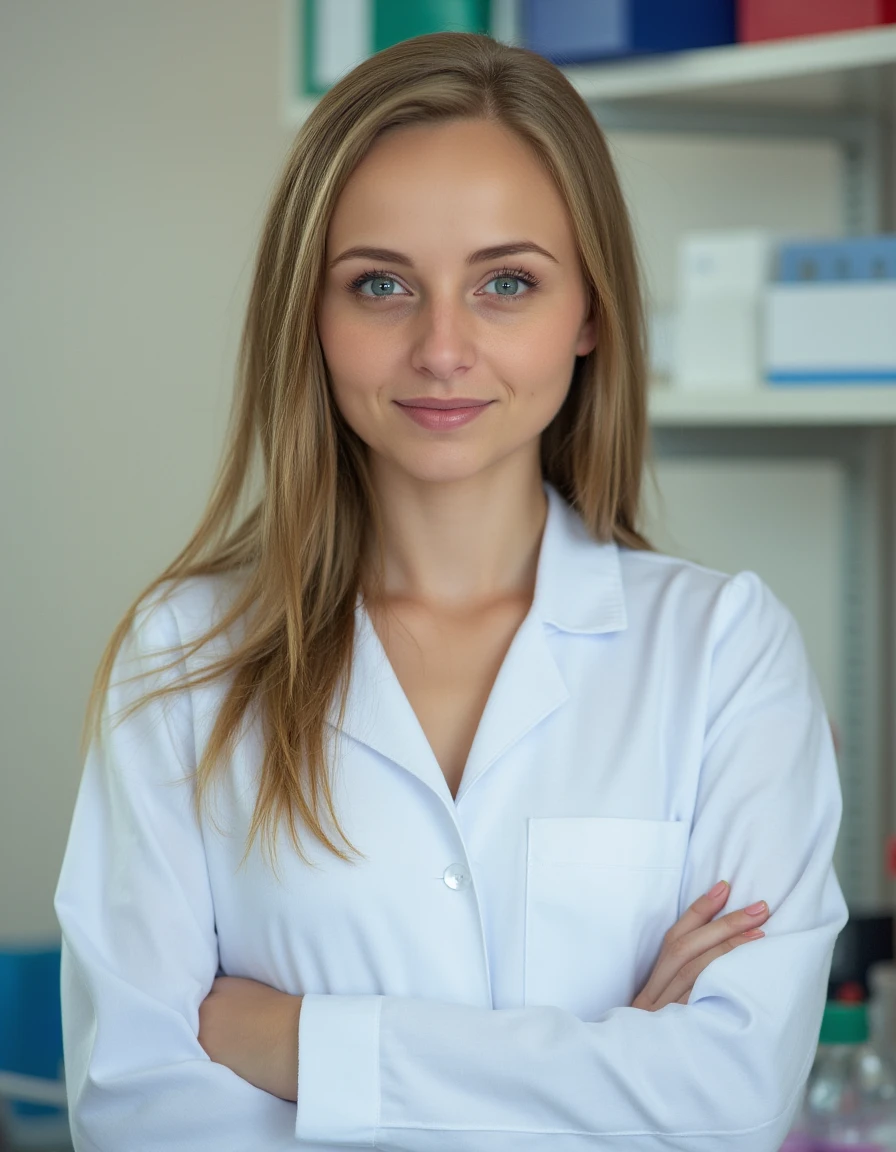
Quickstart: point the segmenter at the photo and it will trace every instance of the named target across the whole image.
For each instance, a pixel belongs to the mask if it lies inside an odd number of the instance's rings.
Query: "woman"
[[[182,554],[137,599],[109,642],[93,688],[84,771],[54,905],[63,931],[62,986],[67,1080],[75,1148],[201,1150],[371,1146],[425,1152],[567,1149],[778,1149],[815,1050],[834,941],[848,914],[831,862],[842,808],[836,765],[823,705],[793,619],[752,572],[731,577],[654,552],[637,528],[646,425],[643,308],[631,229],[606,142],[587,107],[556,67],[537,55],[475,34],[445,33],[407,40],[365,61],[327,92],[299,133],[266,218],[243,337],[239,385],[225,465],[203,522]],[[232,517],[248,483],[256,435],[263,459],[261,494],[236,528]],[[224,828],[200,803],[212,781],[223,790]],[[254,843],[262,829],[273,852],[267,862]]]

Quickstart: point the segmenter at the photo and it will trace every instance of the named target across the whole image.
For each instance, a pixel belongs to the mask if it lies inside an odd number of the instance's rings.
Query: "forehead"
[[[560,192],[527,143],[501,125],[483,121],[463,120],[393,128],[377,140],[350,176],[337,201],[328,231],[327,258],[347,245],[362,242],[387,243],[391,236],[397,245],[399,236],[430,242],[456,237],[474,248],[480,238],[485,245],[509,235],[525,235],[560,256],[569,256],[573,241],[566,205]]]

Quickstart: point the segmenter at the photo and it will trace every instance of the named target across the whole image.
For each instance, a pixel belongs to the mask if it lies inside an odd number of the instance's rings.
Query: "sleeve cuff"
[[[308,1143],[374,1146],[380,1105],[379,1048],[382,996],[308,994],[303,997],[299,1022],[296,1139]]]

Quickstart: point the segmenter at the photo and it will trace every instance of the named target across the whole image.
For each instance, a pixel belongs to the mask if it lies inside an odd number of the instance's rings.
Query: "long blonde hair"
[[[198,820],[203,794],[229,754],[250,703],[258,706],[266,724],[265,757],[243,864],[260,830],[271,844],[276,871],[276,827],[285,813],[295,849],[304,860],[294,815],[327,850],[348,861],[321,824],[321,798],[341,840],[357,853],[338,824],[327,772],[326,718],[341,680],[339,725],[344,718],[366,525],[373,526],[380,562],[365,593],[382,588],[382,529],[363,444],[335,407],[315,323],[316,302],[324,274],[327,225],[343,186],[381,132],[396,126],[471,117],[496,122],[518,134],[553,178],[567,205],[597,327],[596,349],[576,361],[566,401],[541,437],[541,472],[579,513],[595,539],[642,550],[652,547],[636,528],[646,441],[646,337],[638,260],[626,206],[604,135],[584,101],[558,68],[537,53],[476,34],[443,32],[407,39],[363,61],[324,94],[298,132],[270,202],[259,245],[236,369],[236,386],[220,469],[204,515],[184,550],[133,602],[104,649],[90,694],[81,745],[81,758],[101,732],[101,710],[117,655],[145,599],[160,590],[163,599],[186,578],[236,574],[239,591],[220,621],[177,655],[193,654],[240,619],[246,625],[240,642],[201,674],[147,693],[128,713],[148,700],[234,674],[195,772],[194,806]],[[233,527],[260,446],[262,495]]]

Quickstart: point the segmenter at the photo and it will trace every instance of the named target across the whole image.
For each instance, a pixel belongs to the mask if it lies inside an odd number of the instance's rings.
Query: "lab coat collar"
[[[620,562],[616,543],[594,541],[581,518],[550,482],[542,484],[549,504],[538,559],[534,596],[530,610],[514,637],[489,696],[466,763],[456,802],[460,803],[475,781],[509,748],[569,698],[570,691],[547,641],[551,628],[572,634],[600,634],[625,629],[626,613]],[[328,718],[329,725],[417,776],[452,808],[455,804],[441,768],[391,664],[359,594],[356,604],[356,625],[353,664],[342,725],[337,727],[338,701],[334,698]]]
[[[566,501],[553,485],[546,481],[543,485],[548,501],[548,511],[539,559],[532,611],[544,622],[570,633],[597,633],[621,630],[626,627],[626,612],[618,547],[614,542],[598,543],[589,533],[581,517]]]

